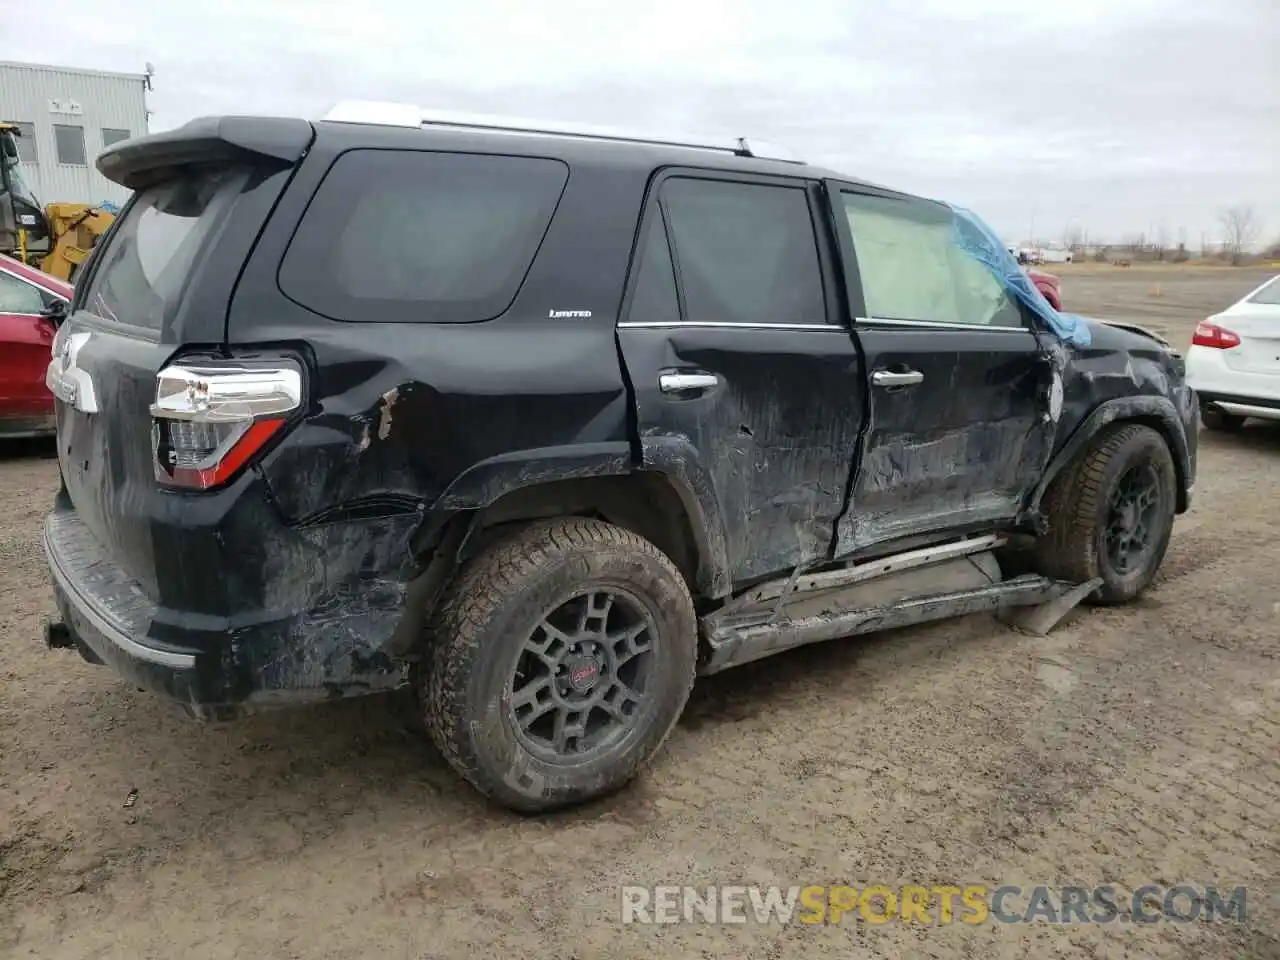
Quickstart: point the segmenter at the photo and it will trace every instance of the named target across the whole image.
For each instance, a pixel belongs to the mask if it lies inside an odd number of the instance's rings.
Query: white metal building
[[[22,134],[18,140],[26,180],[41,205],[55,202],[104,203],[122,204],[129,192],[101,176],[93,165],[98,152],[113,143],[148,131],[145,93],[150,79],[144,74],[112,73],[43,65],[0,61],[0,120],[19,124]]]

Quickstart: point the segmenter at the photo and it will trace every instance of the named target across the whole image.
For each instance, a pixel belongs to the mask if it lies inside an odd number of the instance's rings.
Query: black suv
[[[599,795],[626,783],[674,728],[696,676],[807,643],[969,612],[1043,603],[1084,585],[1096,603],[1128,601],[1151,583],[1194,484],[1197,405],[1178,356],[1144,332],[1058,315],[1036,294],[1002,246],[949,206],[841,177],[743,141],[690,141],[422,113],[395,105],[347,104],[324,120],[217,117],[114,145],[97,160],[103,174],[136,192],[91,260],[55,342],[47,381],[56,394],[61,488],[43,533],[61,619],[45,635],[212,720],[261,707],[413,687],[431,737],[463,777],[507,806],[533,812]]]

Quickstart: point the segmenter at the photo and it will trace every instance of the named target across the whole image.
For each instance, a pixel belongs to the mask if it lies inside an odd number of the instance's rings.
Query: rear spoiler
[[[110,180],[131,190],[139,190],[164,177],[169,170],[191,164],[233,160],[250,156],[268,158],[290,166],[298,161],[310,145],[314,136],[314,129],[308,121],[295,118],[242,117],[199,117],[176,129],[127,139],[103,151],[97,158],[96,168]]]

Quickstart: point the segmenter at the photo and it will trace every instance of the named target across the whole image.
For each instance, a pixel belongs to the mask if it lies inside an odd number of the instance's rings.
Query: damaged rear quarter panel
[[[291,522],[312,521],[375,502],[394,512],[481,506],[516,484],[538,480],[535,464],[548,449],[585,445],[626,457],[626,404],[614,345],[606,330],[596,337],[571,321],[529,321],[476,325],[371,325],[317,333],[311,341],[319,371],[316,409],[263,468],[282,514]],[[566,366],[578,370],[572,380],[565,375]]]
[[[252,575],[239,580],[243,598],[266,619],[287,618],[287,628],[270,634],[252,633],[256,647],[239,646],[235,656],[249,666],[261,696],[280,697],[288,690],[357,693],[400,684],[405,666],[386,649],[406,608],[409,586],[426,558],[417,552],[429,533],[455,511],[483,506],[508,490],[553,475],[560,479],[571,468],[549,452],[567,438],[579,438],[577,468],[586,475],[627,470],[626,405],[610,330],[595,338],[563,321],[521,325],[408,327],[397,325],[325,332],[310,341],[323,377],[317,378],[313,411],[260,466],[278,519],[269,537],[257,523],[246,526],[238,550]],[[567,363],[583,371],[571,382],[563,372]],[[375,353],[364,348],[371,338],[379,345]]]
[[[630,251],[630,236],[616,221],[633,218],[643,193],[643,177],[629,169],[575,169],[533,263],[507,312],[489,321],[439,323],[425,305],[421,322],[382,322],[376,305],[343,321],[319,315],[283,295],[276,275],[300,218],[330,165],[349,146],[423,150],[421,131],[319,124],[317,141],[271,219],[243,275],[226,322],[231,349],[269,349],[268,344],[306,344],[308,407],[303,418],[255,469],[266,483],[270,517],[247,517],[236,535],[244,561],[236,580],[246,614],[235,657],[249,666],[247,683],[265,697],[289,691],[359,692],[400,683],[404,664],[390,653],[415,585],[450,517],[484,506],[515,488],[549,479],[617,473],[630,469],[629,410],[613,330]],[[458,135],[456,145],[463,150],[492,150],[492,141]],[[537,148],[513,137],[502,149],[514,155]],[[600,207],[601,195],[617,199],[617,210]],[[251,620],[278,624],[278,629],[254,629]]]

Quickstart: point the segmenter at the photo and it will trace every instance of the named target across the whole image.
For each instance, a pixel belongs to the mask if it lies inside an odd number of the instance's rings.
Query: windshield
[[[129,206],[93,272],[81,307],[105,320],[159,330],[179,299],[199,250],[245,173],[231,167],[185,174],[141,191]]]
[[[12,156],[6,151],[0,154],[0,161],[3,165],[4,171],[3,182],[13,197],[26,200],[34,206],[38,206],[32,191],[25,181],[20,160],[16,155]]]
[[[1261,305],[1280,305],[1280,275],[1278,275],[1251,296],[1248,302]]]

